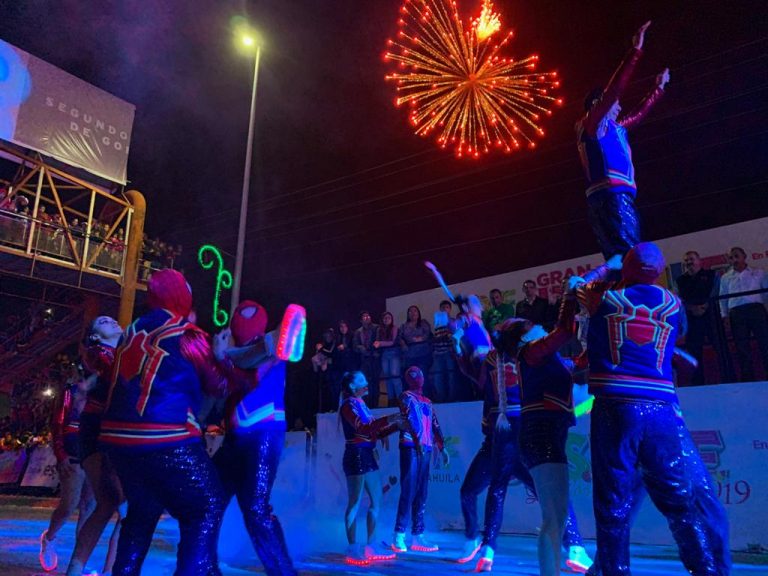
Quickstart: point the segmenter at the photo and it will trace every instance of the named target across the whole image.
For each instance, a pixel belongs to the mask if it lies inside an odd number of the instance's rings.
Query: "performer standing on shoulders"
[[[627,132],[643,120],[653,105],[660,99],[669,80],[669,70],[665,69],[656,77],[656,85],[635,110],[619,118],[621,107],[619,100],[623,95],[642,53],[645,32],[652,22],[648,21],[637,32],[632,40],[633,46],[605,88],[598,88],[589,93],[585,101],[585,115],[576,125],[579,155],[589,184],[587,190],[588,218],[604,256],[611,266],[617,264],[630,248],[640,241],[639,222],[635,206],[636,187],[634,170]]]
[[[375,534],[382,493],[382,484],[375,449],[375,442],[406,426],[405,419],[398,413],[374,419],[363,399],[368,393],[368,384],[363,372],[346,372],[342,379],[342,400],[339,411],[339,417],[342,425],[346,443],[343,459],[343,469],[346,477],[349,499],[345,514],[345,526],[349,546],[346,555],[346,561],[351,564],[366,565],[370,562],[395,559],[395,553],[388,551],[380,550],[375,543]],[[367,543],[363,548],[356,543],[357,514],[362,500],[363,488],[369,497],[370,505],[367,514]]]
[[[444,449],[444,439],[431,401],[423,394],[424,376],[419,366],[411,366],[405,372],[405,378],[408,390],[400,395],[401,412],[408,420],[408,426],[400,432],[400,495],[397,512],[392,548],[396,552],[406,552],[405,534],[410,518],[412,522],[412,536],[411,551],[434,552],[439,550],[438,546],[428,542],[424,535],[424,516],[427,498],[430,470],[430,462],[434,446],[443,462],[447,462],[448,456]]]

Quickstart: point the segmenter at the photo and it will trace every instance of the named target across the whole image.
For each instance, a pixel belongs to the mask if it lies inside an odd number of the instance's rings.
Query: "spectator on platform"
[[[354,348],[354,336],[350,329],[347,320],[340,320],[338,323],[338,328],[336,336],[336,344],[334,360],[334,365],[339,375],[339,381],[345,372],[353,371],[359,368]]]
[[[361,326],[354,332],[354,349],[358,357],[358,364],[370,387],[378,386],[379,370],[379,359],[373,346],[376,337],[378,326],[372,323],[372,319],[369,311],[363,311],[360,315]],[[378,402],[378,390],[371,389],[369,394],[366,395],[365,400],[366,404],[370,407],[375,407]]]
[[[323,331],[322,337],[322,341],[316,345],[316,353],[311,359],[313,370],[316,376],[318,407],[318,412],[321,413],[337,410],[338,406],[339,390],[335,389],[336,378],[334,378],[333,363],[333,357],[336,344],[334,331],[331,327]]]
[[[458,379],[456,362],[454,356],[454,343],[451,326],[454,319],[451,315],[452,303],[448,300],[443,300],[440,304],[439,313],[435,315],[434,331],[432,340],[433,348],[433,362],[431,375],[435,392],[435,402],[452,402],[460,400],[457,387]]]
[[[378,407],[396,406],[398,398],[402,392],[401,367],[401,352],[398,340],[398,330],[394,323],[393,315],[389,312],[383,312],[381,319],[381,325],[378,326],[376,339],[373,343],[374,348],[381,357]]]
[[[489,294],[490,306],[488,309],[483,311],[482,319],[485,327],[489,332],[493,331],[497,325],[501,324],[505,320],[515,316],[515,306],[511,303],[505,303],[502,292],[496,288],[491,290]]]
[[[683,273],[676,278],[678,293],[685,308],[688,328],[685,338],[685,349],[697,360],[698,365],[691,377],[691,385],[704,385],[703,356],[703,348],[705,341],[714,347],[719,357],[722,351],[716,331],[716,318],[712,304],[712,298],[719,293],[719,281],[715,271],[702,268],[700,256],[697,251],[689,251],[684,254],[683,261]]]
[[[755,381],[752,359],[750,336],[755,336],[764,371],[768,371],[768,314],[765,307],[768,291],[760,293],[721,299],[720,304],[722,317],[725,325],[729,328],[735,343],[737,359],[739,364],[741,381]],[[768,276],[763,269],[749,267],[746,262],[746,253],[741,247],[733,247],[727,256],[732,267],[721,277],[720,288],[720,296],[751,291],[768,289]]]
[[[430,372],[432,361],[432,332],[430,324],[422,318],[420,310],[417,306],[413,305],[407,309],[407,321],[400,326],[399,336],[403,353],[403,362],[405,366],[418,366],[426,377]],[[426,381],[424,388],[428,397],[434,398],[435,393],[430,381]]]
[[[533,280],[526,280],[523,284],[524,299],[516,303],[516,313],[517,317],[526,319],[532,322],[533,324],[546,325],[551,316],[549,302],[544,298],[537,295],[536,284]]]

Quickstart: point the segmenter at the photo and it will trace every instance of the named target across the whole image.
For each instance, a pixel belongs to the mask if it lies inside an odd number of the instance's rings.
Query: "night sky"
[[[362,307],[380,313],[385,297],[432,287],[433,281],[420,264],[426,258],[436,261],[449,281],[459,281],[598,252],[585,218],[584,181],[578,161],[573,128],[587,91],[607,81],[641,23],[652,18],[642,62],[623,102],[626,110],[650,88],[657,72],[669,65],[672,79],[665,98],[631,138],[639,190],[638,201],[645,239],[661,238],[768,215],[768,13],[765,2],[553,0],[496,0],[505,27],[517,32],[507,52],[518,57],[539,53],[542,70],[557,69],[562,79],[565,105],[543,124],[547,136],[535,151],[462,161],[411,133],[403,111],[393,107],[394,88],[383,80],[387,68],[382,58],[387,37],[395,33],[399,3],[393,0],[148,1],[128,0],[97,2],[39,0],[35,2],[0,2],[1,38],[137,106],[129,165],[130,183],[148,198],[148,233],[185,246],[183,264],[195,290],[202,319],[208,317],[212,281],[197,267],[193,256],[201,242],[213,242],[234,255],[248,116],[252,63],[233,49],[230,20],[244,14],[266,35],[259,80],[256,136],[243,295],[265,303],[275,319],[289,301],[306,304],[315,328],[341,317],[354,318]],[[462,13],[476,12],[480,0],[461,1]]]

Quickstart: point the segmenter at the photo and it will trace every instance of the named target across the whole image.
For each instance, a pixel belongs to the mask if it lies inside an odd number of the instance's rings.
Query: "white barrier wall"
[[[720,497],[728,512],[731,523],[731,548],[744,548],[748,543],[768,546],[768,533],[765,529],[765,512],[768,508],[768,432],[764,418],[768,411],[768,382],[682,388],[679,393],[686,420],[703,458],[719,487]],[[436,410],[446,437],[452,461],[447,469],[433,469],[429,490],[428,528],[463,528],[459,499],[459,490],[467,468],[482,441],[480,428],[481,402],[436,405]],[[336,414],[318,415],[318,436],[316,466],[314,473],[314,508],[316,514],[327,517],[329,521],[340,522],[347,496],[341,462],[344,445],[343,437]],[[567,447],[571,471],[571,494],[583,535],[588,538],[595,537],[591,498],[592,484],[589,450],[589,416],[584,416],[571,431]],[[509,489],[505,507],[504,531],[533,534],[541,518],[538,505],[521,484],[513,483]],[[393,518],[399,494],[399,466],[396,436],[392,436],[390,450],[379,449],[384,497],[382,518]],[[632,540],[637,543],[658,544],[673,544],[666,522],[647,499],[632,531]],[[386,524],[379,529],[382,535],[390,533],[392,528]],[[393,410],[374,410],[379,415]],[[479,508],[482,512],[483,495]]]

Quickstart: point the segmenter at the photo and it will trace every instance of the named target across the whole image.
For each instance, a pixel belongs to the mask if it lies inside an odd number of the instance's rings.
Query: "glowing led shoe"
[[[481,548],[480,553],[480,557],[476,566],[475,572],[491,572],[492,570],[494,555],[494,550],[490,546],[486,545]]]
[[[429,542],[422,533],[414,536],[410,548],[412,551],[425,552],[435,552],[439,550],[438,546]]]
[[[583,546],[570,546],[568,550],[568,557],[566,560],[566,565],[571,571],[585,575],[593,563]]]
[[[393,551],[384,549],[378,546],[372,545],[366,545],[364,548],[364,557],[370,562],[375,562],[392,560],[396,558],[396,555]]]
[[[48,531],[45,529],[40,538],[40,545],[39,560],[41,565],[44,570],[49,572],[55,570],[58,564],[58,557],[54,540],[48,540],[47,535]]]
[[[358,544],[352,544],[348,546],[345,557],[345,562],[352,565],[359,566],[367,566],[371,562],[365,557],[364,548]]]
[[[481,547],[481,538],[473,538],[465,541],[461,557],[457,559],[457,562],[463,564],[471,561],[479,551]]]
[[[405,533],[395,532],[393,535],[393,541],[391,547],[393,551],[398,553],[402,553],[407,551],[405,540]]]

